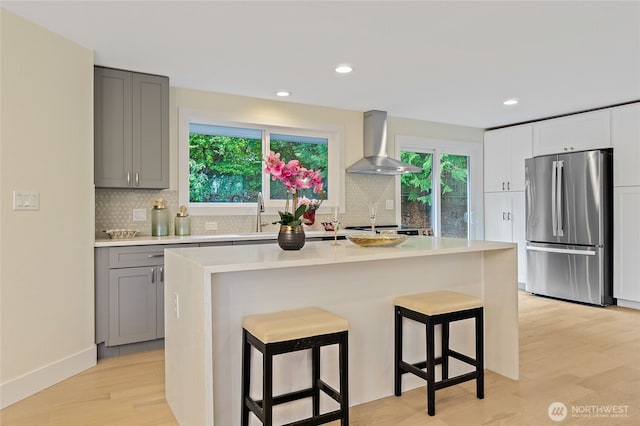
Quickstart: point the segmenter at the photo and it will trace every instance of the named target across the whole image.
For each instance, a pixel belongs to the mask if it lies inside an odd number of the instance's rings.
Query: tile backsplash
[[[169,233],[173,235],[175,218],[178,208],[178,192],[173,190],[116,189],[95,188],[95,238],[105,238],[104,230],[121,228],[139,230],[141,235],[151,235],[151,211],[155,201],[159,196],[165,199],[170,218]],[[385,200],[395,200],[395,178],[389,176],[367,175],[345,175],[345,214],[340,215],[341,226],[365,225],[369,223],[367,201],[375,201],[379,203],[377,218],[377,224],[395,224],[395,210],[385,210]],[[191,216],[191,234],[196,235],[238,233],[254,232],[256,219],[254,215],[230,215],[226,216]],[[277,226],[270,224],[278,219],[277,215],[262,214],[263,221],[269,223],[263,230],[268,232],[277,230]],[[331,220],[331,214],[318,214],[314,225],[307,229],[322,230],[321,222]],[[146,221],[133,221],[133,209],[144,209],[146,213]],[[205,222],[217,222],[217,231],[205,231]]]

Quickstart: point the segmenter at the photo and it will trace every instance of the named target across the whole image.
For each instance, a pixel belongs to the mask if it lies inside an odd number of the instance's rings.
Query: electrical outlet
[[[392,200],[386,200],[386,204],[385,206],[386,210],[393,210],[394,208],[394,201]]]
[[[133,221],[146,221],[146,209],[133,209]]]
[[[208,231],[213,231],[218,229],[218,225],[217,222],[205,222],[205,230]]]

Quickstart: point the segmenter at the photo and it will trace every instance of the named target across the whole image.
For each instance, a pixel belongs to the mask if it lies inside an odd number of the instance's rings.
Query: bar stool
[[[483,303],[481,299],[452,291],[436,291],[398,297],[394,299],[395,311],[395,355],[394,372],[395,396],[401,396],[401,386],[402,374],[411,373],[427,381],[427,411],[430,416],[435,415],[435,391],[467,381],[476,380],[476,393],[478,399],[484,399],[484,377],[483,310]],[[426,325],[426,361],[410,364],[403,361],[402,346],[403,318],[408,318]],[[475,359],[460,353],[449,348],[449,324],[454,321],[475,318]],[[476,367],[474,371],[449,378],[449,356]],[[442,355],[436,359],[434,348],[434,327],[438,324],[442,324]],[[436,383],[435,376],[435,365],[442,365],[442,379]]]
[[[348,385],[348,320],[316,307],[309,307],[295,310],[253,315],[243,317],[242,382],[242,426],[248,426],[250,410],[266,426],[271,426],[273,419],[273,406],[305,398],[312,398],[312,417],[291,423],[297,425],[318,425],[341,419],[341,425],[345,426],[349,424]],[[312,384],[310,388],[273,396],[273,356],[311,348],[312,360]],[[320,379],[320,347],[334,344],[338,344],[339,383],[339,392]],[[250,395],[251,359],[251,346],[262,352],[263,362],[263,391],[262,400],[254,400]],[[339,409],[320,415],[320,390],[340,404]]]

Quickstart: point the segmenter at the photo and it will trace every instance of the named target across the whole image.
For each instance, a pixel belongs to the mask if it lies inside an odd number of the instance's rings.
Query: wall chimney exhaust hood
[[[417,173],[422,172],[422,168],[387,157],[387,112],[383,111],[372,110],[364,113],[364,158],[347,168],[347,172],[352,173],[390,175],[396,175],[408,173]]]

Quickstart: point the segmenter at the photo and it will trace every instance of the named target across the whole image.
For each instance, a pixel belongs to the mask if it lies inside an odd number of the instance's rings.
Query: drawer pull
[[[164,257],[164,254],[162,253],[160,254],[150,254],[149,253],[148,258],[157,258]]]

